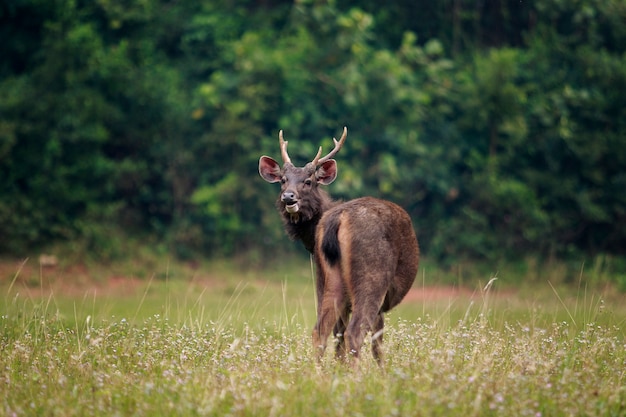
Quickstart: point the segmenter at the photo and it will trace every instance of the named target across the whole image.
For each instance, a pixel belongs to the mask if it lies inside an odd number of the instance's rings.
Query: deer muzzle
[[[291,214],[298,212],[300,208],[299,206],[299,202],[294,192],[288,191],[284,191],[281,196],[281,201],[285,206],[286,211]]]

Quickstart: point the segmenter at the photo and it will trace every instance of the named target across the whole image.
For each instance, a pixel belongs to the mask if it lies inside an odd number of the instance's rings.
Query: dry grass
[[[499,294],[496,288],[450,293],[430,299],[422,297],[405,303],[389,318],[385,336],[386,365],[381,370],[366,351],[354,369],[335,362],[330,351],[320,364],[315,361],[310,342],[310,329],[314,320],[311,280],[293,280],[269,283],[254,277],[245,283],[232,276],[218,287],[205,287],[197,280],[146,280],[124,293],[65,295],[46,290],[38,295],[24,293],[24,286],[16,281],[6,283],[0,321],[0,415],[147,415],[285,416],[290,415],[350,416],[509,415],[525,416],[620,415],[626,414],[626,351],[623,332],[624,308],[600,295],[576,290],[566,294],[546,285],[540,296],[530,297],[511,293]]]

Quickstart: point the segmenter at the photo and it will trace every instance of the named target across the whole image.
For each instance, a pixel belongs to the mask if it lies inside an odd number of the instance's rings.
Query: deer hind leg
[[[346,347],[345,346],[345,333],[347,326],[350,311],[347,303],[334,327],[333,331],[333,335],[335,338],[336,343],[335,350],[335,354],[336,358],[340,360],[344,360],[345,358]]]
[[[379,306],[374,303],[370,304],[364,303],[356,305],[353,311],[352,316],[345,333],[345,338],[348,351],[353,358],[358,358],[362,344],[366,334],[371,331],[375,336],[377,331],[382,329],[382,316],[379,312]],[[380,352],[380,344],[383,339],[377,339],[374,343],[371,349],[376,349],[375,356]]]
[[[386,283],[390,281],[387,276],[383,273],[377,276],[367,271],[357,271],[362,273],[352,277],[353,282],[350,288],[355,288],[352,305],[352,316],[350,321],[346,330],[346,340],[347,348],[351,355],[356,358],[359,356],[363,341],[367,333],[371,331],[372,341],[372,352],[375,359],[380,363],[382,360],[382,333],[384,326],[384,320],[382,308],[386,297]]]
[[[327,341],[332,330],[337,337],[341,330],[342,335],[345,327],[346,317],[345,313],[348,308],[347,298],[345,292],[338,268],[333,268],[326,271],[324,291],[320,300],[318,300],[319,305],[317,322],[313,331],[313,345],[319,360],[323,355],[327,345]],[[337,350],[340,344],[343,350],[344,337],[339,338],[339,344]]]
[[[384,324],[384,317],[382,312],[379,312],[375,320],[374,325],[372,328],[372,348],[371,346],[373,356],[380,365],[382,365],[384,359],[382,349],[383,338]]]

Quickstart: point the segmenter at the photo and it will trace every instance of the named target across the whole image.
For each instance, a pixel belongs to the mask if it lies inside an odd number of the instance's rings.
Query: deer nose
[[[295,193],[290,191],[284,191],[281,196],[281,200],[283,203],[290,204],[297,202],[297,199]]]

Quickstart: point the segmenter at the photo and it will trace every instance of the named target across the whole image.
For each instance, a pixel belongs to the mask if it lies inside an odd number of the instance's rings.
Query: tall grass
[[[6,290],[0,320],[0,414],[61,416],[110,415],[323,416],[428,416],[432,415],[497,416],[605,416],[626,414],[626,353],[620,306],[582,292],[573,300],[555,290],[542,301],[516,300],[515,296],[504,297],[488,287],[477,292],[474,298],[452,297],[438,302],[408,303],[390,317],[385,333],[385,366],[381,369],[366,351],[355,368],[336,363],[331,352],[319,363],[315,361],[310,342],[310,328],[314,319],[311,283],[251,284],[239,283],[218,291],[182,282],[151,281],[134,295],[118,299],[127,306],[126,315],[111,315],[113,300],[99,300],[96,296],[71,300],[52,294],[37,298],[21,296],[12,283]]]

